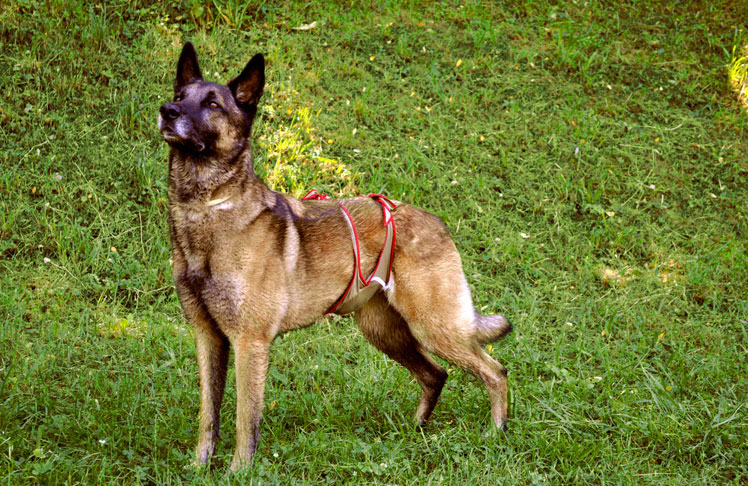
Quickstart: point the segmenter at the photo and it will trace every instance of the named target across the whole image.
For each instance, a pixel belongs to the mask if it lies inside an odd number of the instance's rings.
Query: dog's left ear
[[[258,103],[263,92],[265,81],[265,76],[264,72],[265,64],[263,54],[256,54],[245,67],[240,75],[229,82],[228,86],[232,93],[237,103],[241,106],[256,106]]]

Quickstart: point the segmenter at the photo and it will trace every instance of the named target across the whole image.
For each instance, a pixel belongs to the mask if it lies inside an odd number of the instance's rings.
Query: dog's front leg
[[[218,329],[205,320],[195,322],[194,326],[200,379],[201,398],[198,443],[196,449],[196,465],[205,464],[213,454],[215,446],[220,434],[220,408],[225,387],[229,352],[229,341]]]
[[[236,444],[231,469],[236,471],[249,463],[257,447],[259,435],[259,430],[264,398],[264,388],[268,365],[270,341],[260,338],[250,339],[243,337],[234,342],[237,390]]]

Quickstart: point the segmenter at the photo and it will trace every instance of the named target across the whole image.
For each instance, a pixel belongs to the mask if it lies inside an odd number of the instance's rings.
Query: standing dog
[[[186,316],[194,325],[200,380],[201,398],[197,464],[209,461],[219,435],[219,412],[225,386],[230,345],[234,347],[237,387],[236,443],[231,468],[236,470],[249,462],[257,447],[270,345],[277,334],[313,324],[349,290],[354,269],[374,269],[388,230],[382,221],[384,204],[366,197],[341,200],[300,200],[271,190],[254,174],[250,143],[251,129],[265,82],[263,55],[254,55],[239,76],[225,86],[203,81],[193,45],[186,43],[178,60],[174,101],[161,106],[158,127],[169,146],[169,224],[173,248],[173,271],[177,292]],[[422,425],[431,414],[448,374],[428,353],[433,353],[479,377],[488,389],[493,419],[499,429],[504,428],[507,416],[507,381],[505,368],[483,351],[482,346],[507,334],[513,327],[502,315],[482,316],[474,310],[459,254],[445,226],[436,216],[400,202],[385,209],[397,228],[388,283],[355,311],[355,319],[367,340],[410,371],[423,389],[415,419]],[[359,259],[354,262],[352,244]]]

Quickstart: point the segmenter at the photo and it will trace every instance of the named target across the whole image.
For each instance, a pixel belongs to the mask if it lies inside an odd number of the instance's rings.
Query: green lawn
[[[747,484],[748,471],[748,119],[727,79],[730,60],[748,41],[744,1],[649,2],[630,0],[615,8],[592,2],[285,1],[189,0],[178,2],[20,0],[0,5],[0,479],[6,485],[33,484]],[[252,468],[232,476],[228,472],[234,437],[235,391],[231,374],[223,411],[224,435],[211,468],[191,468],[199,402],[193,333],[182,317],[171,279],[166,218],[167,150],[156,129],[157,108],[169,99],[181,44],[195,42],[206,79],[227,83],[257,51],[266,54],[268,83],[255,127],[255,168],[274,188],[300,195],[312,188],[338,195],[380,192],[439,214],[455,237],[478,309],[507,314],[516,331],[488,350],[510,370],[510,433],[486,438],[491,423],[486,392],[477,380],[454,368],[429,425],[421,431],[410,424],[421,391],[409,373],[368,345],[350,318],[335,318],[277,339],[272,352],[261,441]]]

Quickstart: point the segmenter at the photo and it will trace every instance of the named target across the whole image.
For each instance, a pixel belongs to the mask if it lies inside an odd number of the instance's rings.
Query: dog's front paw
[[[247,467],[251,464],[253,455],[248,456],[250,457],[243,458],[239,458],[235,456],[232,461],[230,468],[231,472],[237,472]]]
[[[214,453],[215,447],[215,443],[212,439],[199,443],[196,450],[196,459],[193,465],[197,466],[201,466],[207,464]]]
[[[508,434],[508,429],[506,421],[503,421],[495,427],[490,427],[483,435],[483,439],[495,439]]]

